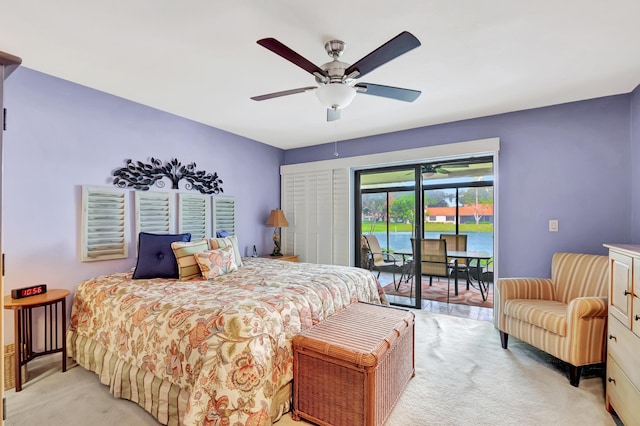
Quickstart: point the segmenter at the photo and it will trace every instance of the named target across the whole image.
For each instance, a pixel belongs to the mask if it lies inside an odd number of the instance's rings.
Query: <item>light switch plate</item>
[[[549,220],[549,232],[558,232],[558,220],[552,220]]]

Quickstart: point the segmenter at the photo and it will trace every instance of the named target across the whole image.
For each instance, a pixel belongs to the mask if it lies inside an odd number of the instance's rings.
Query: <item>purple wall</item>
[[[633,166],[637,165],[640,158],[640,85],[631,94],[630,106],[631,128],[631,148],[632,152],[631,156]],[[632,229],[631,233],[632,237],[632,242],[636,243],[640,243],[640,167],[632,167],[631,174],[632,185],[631,190],[632,204],[631,213]]]
[[[338,146],[341,158],[352,156],[496,137],[500,137],[499,170],[499,224],[498,254],[501,276],[550,276],[550,258],[555,251],[569,251],[606,254],[603,243],[631,243],[631,194],[639,189],[632,186],[632,158],[640,158],[638,146],[632,154],[630,147],[630,124],[629,105],[632,95],[627,94],[420,128],[406,131],[340,142]],[[285,151],[285,163],[290,164],[331,159],[333,144]],[[548,233],[548,219],[559,219],[559,233]],[[635,106],[640,104],[635,93]],[[640,145],[637,135],[635,144]]]
[[[35,283],[46,283],[52,288],[74,289],[80,281],[99,274],[127,270],[135,265],[135,246],[130,246],[128,259],[80,263],[79,256],[81,185],[112,186],[109,180],[112,171],[125,165],[124,159],[148,161],[151,156],[164,160],[177,158],[184,163],[196,161],[198,169],[218,173],[223,181],[224,195],[235,196],[237,206],[237,232],[242,254],[248,254],[247,248],[256,243],[260,253],[270,253],[272,246],[272,229],[263,226],[271,208],[279,207],[280,191],[279,167],[283,160],[283,151],[257,142],[22,67],[15,71],[5,82],[5,104],[8,110],[8,129],[4,134],[4,172],[2,209],[3,221],[2,240],[6,257],[5,294],[11,289]],[[6,315],[5,339],[12,342],[14,320]]]

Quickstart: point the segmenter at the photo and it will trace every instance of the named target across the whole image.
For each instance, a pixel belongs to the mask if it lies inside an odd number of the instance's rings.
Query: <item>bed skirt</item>
[[[152,373],[120,359],[98,342],[83,336],[79,336],[75,331],[69,330],[66,335],[67,343],[67,355],[75,360],[80,366],[97,374],[101,383],[108,386],[114,397],[129,400],[136,403],[149,413],[162,424],[170,426],[182,426],[190,395],[190,391],[184,390],[174,384],[159,378]],[[277,392],[273,399],[271,410],[271,421],[274,422],[291,409],[292,386],[290,382]]]

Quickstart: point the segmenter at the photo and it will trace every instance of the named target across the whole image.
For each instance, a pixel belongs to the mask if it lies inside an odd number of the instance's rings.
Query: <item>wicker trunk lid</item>
[[[356,303],[294,337],[293,341],[294,357],[294,406],[293,417],[297,419],[301,417],[322,425],[382,425],[389,415],[401,393],[414,373],[414,314],[407,310],[363,303]]]

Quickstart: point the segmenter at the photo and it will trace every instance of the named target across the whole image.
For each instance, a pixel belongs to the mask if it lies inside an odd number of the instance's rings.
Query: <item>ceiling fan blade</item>
[[[345,75],[351,75],[355,70],[359,73],[355,76],[360,78],[380,66],[413,49],[418,47],[422,44],[415,36],[408,32],[404,31],[389,41],[367,55],[349,67],[345,71]]]
[[[279,97],[300,93],[302,93],[313,90],[318,88],[315,86],[309,86],[307,87],[287,90],[258,96],[251,97],[251,99],[257,101],[261,101]]]
[[[328,74],[321,68],[311,62],[297,53],[274,38],[265,38],[257,41],[257,43],[303,69],[311,74],[315,75],[320,74],[320,76],[328,77]]]
[[[394,87],[374,84],[366,83],[358,83],[354,85],[358,93],[359,93],[390,98],[407,102],[414,102],[420,95],[422,91]]]
[[[335,121],[341,118],[341,111],[338,109],[328,108],[327,111],[327,122]]]

